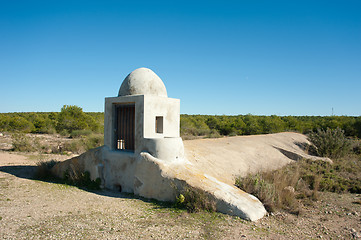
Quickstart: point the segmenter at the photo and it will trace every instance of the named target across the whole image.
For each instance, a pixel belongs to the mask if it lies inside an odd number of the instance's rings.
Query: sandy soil
[[[6,151],[0,151],[0,239],[188,239],[310,239],[315,238],[338,239],[350,239],[361,236],[361,195],[353,194],[343,194],[321,193],[319,201],[305,207],[303,212],[298,216],[282,212],[270,215],[256,222],[248,222],[238,218],[216,213],[208,213],[204,212],[191,214],[143,199],[138,199],[131,195],[106,191],[91,192],[69,186],[47,182],[33,180],[32,176],[37,162],[50,159],[64,160],[69,156],[55,155],[23,154]],[[219,139],[231,145],[238,141],[237,138]],[[187,141],[186,147],[192,142]]]

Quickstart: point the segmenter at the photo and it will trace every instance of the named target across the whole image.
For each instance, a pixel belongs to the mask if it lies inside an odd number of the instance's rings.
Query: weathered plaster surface
[[[124,80],[119,90],[118,96],[137,95],[155,95],[165,97],[167,97],[167,93],[166,88],[162,80],[151,70],[147,68],[138,68],[129,74]]]

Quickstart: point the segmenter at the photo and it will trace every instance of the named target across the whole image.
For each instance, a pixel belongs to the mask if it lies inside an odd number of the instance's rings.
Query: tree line
[[[96,133],[101,133],[104,129],[104,113],[83,112],[81,107],[69,105],[64,105],[59,112],[29,112],[7,113],[0,113],[0,131],[30,133],[46,133],[51,134],[58,133],[64,135],[70,134],[76,131],[82,131],[87,130]]]
[[[332,129],[340,128],[344,131],[346,136],[361,138],[361,117],[343,116],[278,116],[274,115],[270,116],[244,115],[231,116],[225,115],[193,115],[181,114],[180,121],[181,136],[186,137],[202,136],[211,137],[264,134],[288,131],[293,131],[306,134],[313,131],[320,129],[326,130],[327,128]],[[104,130],[104,113],[100,112],[83,112],[81,107],[69,105],[64,105],[59,112],[32,112],[10,113],[0,113],[0,131],[30,133],[47,133],[52,134],[57,133],[65,135],[81,131],[89,131],[101,134]]]
[[[274,115],[270,116],[258,116],[249,114],[247,115],[229,116],[223,115],[219,116],[209,115],[181,115],[181,135],[186,136],[202,136],[217,137],[217,135],[225,136],[248,135],[264,134],[291,131],[299,132],[306,134],[321,129],[323,130],[340,128],[344,131],[346,136],[361,138],[361,117],[341,116],[278,116]]]

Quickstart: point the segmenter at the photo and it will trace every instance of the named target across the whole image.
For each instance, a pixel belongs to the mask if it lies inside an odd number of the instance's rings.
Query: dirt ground
[[[269,215],[256,222],[249,222],[223,214],[203,212],[190,214],[183,210],[176,209],[164,204],[138,198],[128,194],[106,191],[92,192],[65,185],[35,180],[32,178],[37,162],[53,159],[64,160],[70,157],[65,155],[22,153],[16,153],[6,150],[0,150],[0,239],[7,239],[315,239],[319,238],[332,239],[349,239],[361,237],[361,194],[346,194],[320,193],[320,200],[305,206],[303,211],[298,216],[282,212]]]

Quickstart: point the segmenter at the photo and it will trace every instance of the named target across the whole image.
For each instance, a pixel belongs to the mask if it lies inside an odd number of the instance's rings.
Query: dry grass
[[[247,192],[257,196],[263,203],[268,211],[274,211],[283,209],[291,213],[300,213],[302,210],[302,204],[308,204],[313,201],[318,200],[318,191],[326,191],[340,193],[350,192],[351,193],[361,193],[361,156],[356,154],[350,154],[346,157],[335,159],[333,164],[323,161],[314,161],[305,159],[295,162],[275,171],[259,173],[236,179],[236,185]]]
[[[236,185],[242,189],[258,197],[263,203],[268,211],[274,211],[278,209],[283,209],[293,213],[299,213],[301,209],[301,202],[297,199],[302,199],[306,202],[314,201],[318,199],[318,191],[327,191],[341,193],[346,192],[357,193],[361,193],[361,157],[359,149],[359,141],[354,141],[352,147],[349,139],[345,139],[344,132],[339,128],[334,130],[328,129],[326,131],[320,130],[310,134],[309,139],[315,152],[321,156],[333,157],[333,164],[325,161],[315,161],[304,159],[288,165],[278,170],[250,175],[243,178],[240,177],[236,179]],[[351,153],[351,146],[353,150]]]
[[[302,184],[302,188],[307,187],[300,182],[299,172],[296,170],[293,174],[289,174],[288,169],[284,169],[271,172],[258,173],[254,175],[249,175],[243,178],[236,178],[236,185],[245,191],[258,197],[265,207],[268,212],[273,212],[279,209],[284,209],[292,213],[300,213],[300,206],[296,198],[296,194],[295,190],[296,186],[300,191],[300,187]]]

